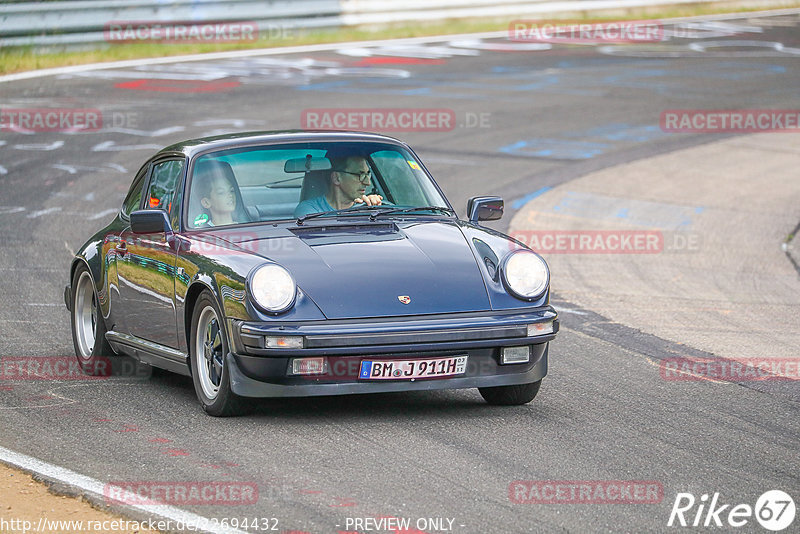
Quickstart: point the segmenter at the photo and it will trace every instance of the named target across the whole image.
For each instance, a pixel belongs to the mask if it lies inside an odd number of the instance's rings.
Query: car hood
[[[289,230],[289,235],[251,240],[240,245],[276,262],[288,269],[295,279],[299,288],[316,303],[325,316],[332,319],[362,317],[371,317],[490,310],[491,306],[484,280],[473,253],[457,224],[447,221],[404,222],[360,222],[309,224]]]

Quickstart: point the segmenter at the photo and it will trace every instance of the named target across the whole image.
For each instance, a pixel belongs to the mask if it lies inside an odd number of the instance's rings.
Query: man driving
[[[305,200],[299,203],[294,213],[294,217],[302,217],[309,214],[332,211],[349,208],[357,204],[364,204],[368,206],[377,206],[382,204],[383,199],[381,195],[373,194],[367,195],[366,190],[371,184],[372,173],[366,160],[360,156],[352,156],[344,158],[331,158],[332,169],[326,194]]]

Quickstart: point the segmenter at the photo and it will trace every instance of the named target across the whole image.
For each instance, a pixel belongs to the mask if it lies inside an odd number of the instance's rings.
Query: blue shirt
[[[328,202],[325,195],[321,195],[321,196],[308,199],[299,203],[294,212],[294,216],[299,218],[309,214],[333,211],[335,210]]]

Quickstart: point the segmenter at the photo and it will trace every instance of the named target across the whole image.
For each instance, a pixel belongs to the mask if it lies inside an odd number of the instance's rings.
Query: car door
[[[104,243],[104,253],[108,279],[107,283],[110,302],[110,314],[107,320],[106,327],[110,330],[123,333],[128,332],[125,317],[125,310],[120,293],[120,284],[118,276],[118,261],[126,261],[127,245],[123,240],[118,226],[114,231],[106,236],[106,243]],[[143,190],[146,185],[147,174],[150,168],[149,162],[141,168],[137,173],[122,205],[119,216],[120,226],[124,229],[128,226],[130,213],[140,208]]]
[[[118,258],[117,269],[121,299],[125,310],[127,333],[142,339],[175,349],[178,345],[175,304],[176,251],[163,232],[148,234],[134,234],[128,226],[120,236],[120,244],[127,251]],[[181,185],[185,166],[185,159],[169,159],[155,162],[151,168],[148,184],[143,196],[142,209],[161,209],[170,213],[177,187]]]

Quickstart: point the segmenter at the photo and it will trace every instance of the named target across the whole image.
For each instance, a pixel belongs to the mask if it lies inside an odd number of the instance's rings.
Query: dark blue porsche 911
[[[101,362],[121,353],[156,367],[191,376],[201,405],[209,415],[224,416],[245,412],[248,397],[310,396],[476,387],[489,404],[516,405],[533,400],[547,371],[548,343],[558,331],[557,315],[549,303],[549,269],[542,258],[522,244],[478,223],[502,217],[503,201],[496,197],[474,197],[467,204],[467,220],[460,220],[415,153],[403,142],[381,135],[345,132],[263,132],[195,139],[164,148],[140,168],[116,218],[82,245],[73,261],[65,293],[77,357],[86,372],[97,372]]]

